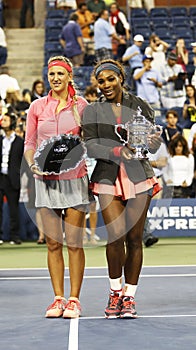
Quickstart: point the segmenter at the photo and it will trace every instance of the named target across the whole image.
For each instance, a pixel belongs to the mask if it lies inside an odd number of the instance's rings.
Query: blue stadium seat
[[[63,18],[65,17],[65,13],[64,10],[57,9],[53,9],[47,12],[47,18]]]
[[[45,40],[48,41],[57,41],[59,38],[61,31],[61,29],[57,28],[58,29],[54,28],[50,28],[49,30],[46,30],[45,35]]]
[[[132,30],[134,34],[138,34],[138,33],[143,35],[142,33],[146,31],[146,32],[150,33],[148,32],[151,32],[151,28],[150,25],[145,25],[141,23],[139,24],[134,24],[134,27],[133,25]]]
[[[131,24],[134,28],[135,24],[137,27],[138,23],[141,27],[141,25],[147,26],[150,26],[150,19],[147,17],[137,18],[139,17],[133,17],[131,20]]]
[[[154,7],[156,8],[152,8],[150,11],[150,16],[151,18],[158,17],[168,17],[169,15],[169,13],[166,7]]]
[[[190,7],[189,10],[189,15],[195,17],[196,17],[196,6],[194,7]]]
[[[180,30],[185,31],[192,32],[192,31],[191,27],[189,23],[185,23],[187,24],[183,23],[182,24],[180,23],[177,23],[173,24],[173,30],[174,32],[178,32]]]
[[[140,34],[144,37],[145,40],[149,40],[150,35],[151,37],[152,32],[150,28],[146,27],[142,26],[144,27],[134,28],[133,29],[133,35]]]
[[[168,17],[155,17],[157,18],[153,17],[155,18],[151,18],[151,23],[154,28],[156,27],[167,26],[169,27],[171,22],[171,19]]]
[[[165,29],[167,28],[156,28],[156,32],[155,32],[160,38],[161,39],[167,41],[167,40],[172,38],[171,36],[171,32],[169,28]]]
[[[191,26],[190,23],[189,17],[185,16],[181,17],[172,17],[172,24],[174,27],[185,26],[189,26],[189,27]]]
[[[144,8],[132,8],[131,11],[131,15],[132,19],[134,17],[141,17],[139,18],[144,17],[148,17],[148,11]]]
[[[162,22],[158,22],[160,23],[155,23],[152,28],[153,28],[153,31],[156,32],[159,28],[166,31],[168,30],[169,27],[170,29],[169,25]]]
[[[181,38],[189,40],[194,40],[194,37],[193,32],[190,28],[190,30],[184,27],[175,27],[177,28],[173,28],[172,35],[172,37],[178,39],[176,38]]]
[[[52,19],[50,18],[48,19],[46,19],[45,22],[45,30],[47,30],[51,28],[55,28],[58,29],[56,28],[62,29],[63,27],[66,23],[66,19],[64,18],[60,18],[56,19],[52,18]]]
[[[170,16],[172,17],[176,16],[177,17],[188,16],[188,12],[186,7],[171,7],[169,13],[170,11]]]

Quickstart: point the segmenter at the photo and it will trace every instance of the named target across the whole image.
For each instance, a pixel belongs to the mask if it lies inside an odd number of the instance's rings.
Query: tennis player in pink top
[[[51,89],[47,96],[41,98],[34,101],[31,105],[28,113],[25,143],[25,157],[31,170],[35,176],[36,198],[36,207],[40,209],[41,216],[43,223],[48,249],[48,266],[55,297],[54,301],[47,309],[45,317],[54,317],[75,318],[80,316],[81,308],[79,298],[83,277],[85,262],[84,252],[82,247],[83,239],[82,235],[86,206],[89,202],[88,193],[88,185],[87,172],[84,153],[82,143],[79,138],[81,131],[81,120],[83,112],[87,102],[84,98],[76,95],[73,80],[72,64],[65,56],[57,56],[49,59],[48,66],[48,79]],[[63,247],[63,225],[64,228],[69,261],[70,285],[70,294],[68,300],[65,299],[64,292],[64,270]],[[57,173],[57,168],[52,169],[53,164],[57,166],[61,155],[66,151],[68,155],[61,164],[61,168]],[[43,155],[49,144],[51,150],[46,157],[43,168],[40,167],[39,159],[43,158]],[[73,154],[78,156],[74,164],[68,163],[73,160]],[[69,158],[69,143],[71,140],[72,150]],[[77,142],[76,152],[73,153],[73,144]],[[58,143],[51,143],[56,140]],[[67,169],[65,164],[68,164]]]

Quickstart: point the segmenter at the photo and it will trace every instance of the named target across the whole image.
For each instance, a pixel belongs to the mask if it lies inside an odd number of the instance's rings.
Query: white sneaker
[[[78,318],[81,314],[81,308],[79,300],[76,298],[70,297],[65,307],[64,313],[63,314],[63,318]]]
[[[5,242],[3,240],[0,240],[0,245],[1,245]]]

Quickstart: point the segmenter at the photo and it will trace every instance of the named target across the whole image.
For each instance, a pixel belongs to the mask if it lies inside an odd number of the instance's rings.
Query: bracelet
[[[35,163],[32,163],[29,167],[30,171],[32,167],[33,166],[35,165]]]

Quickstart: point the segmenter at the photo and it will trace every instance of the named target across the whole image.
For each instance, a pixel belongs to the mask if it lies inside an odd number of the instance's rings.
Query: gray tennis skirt
[[[68,180],[51,180],[52,186],[46,182],[39,179],[35,179],[35,186],[36,194],[35,205],[37,208],[41,207],[45,207],[53,209],[63,209],[85,205],[89,204],[88,185],[88,176],[83,176],[85,177]]]

